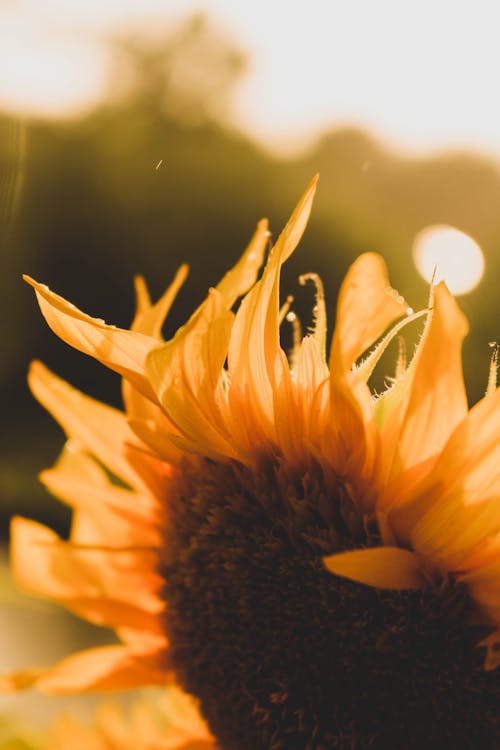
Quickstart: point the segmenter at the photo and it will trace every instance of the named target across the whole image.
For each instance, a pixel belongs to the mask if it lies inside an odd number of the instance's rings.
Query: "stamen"
[[[303,336],[302,327],[298,317],[294,311],[289,311],[286,315],[286,321],[292,325],[292,346],[288,354],[288,358],[292,375],[293,375],[296,369],[297,361],[300,348]]]
[[[402,376],[405,371],[407,367],[407,361],[406,342],[402,336],[398,336],[398,354],[395,371],[395,379],[398,380]]]
[[[387,389],[388,388],[392,387],[404,374],[407,368],[407,361],[406,342],[402,336],[398,336],[398,354],[396,362],[395,371],[393,376],[386,375],[384,378],[384,383]]]
[[[498,383],[499,354],[500,347],[497,342],[490,342],[489,345],[492,348],[492,352],[489,370],[489,374],[486,392],[486,396],[492,395],[496,390]]]
[[[292,303],[293,303],[294,299],[293,295],[288,295],[284,303],[280,309],[278,321],[280,326],[285,319],[290,309]]]
[[[310,332],[316,340],[319,348],[320,353],[324,361],[326,361],[326,345],[327,323],[324,289],[322,281],[318,274],[314,273],[309,273],[299,276],[299,283],[304,286],[309,280],[315,285],[315,304],[313,308],[313,323]]]

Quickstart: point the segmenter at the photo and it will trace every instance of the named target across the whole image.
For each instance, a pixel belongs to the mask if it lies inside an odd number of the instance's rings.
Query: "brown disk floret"
[[[320,473],[289,479],[285,470],[269,467],[258,474],[235,464],[221,465],[199,459],[185,465],[179,476],[176,501],[169,510],[162,571],[168,608],[165,620],[175,670],[181,685],[199,699],[203,713],[223,750],[289,750],[378,749],[417,750],[448,747],[486,750],[500,747],[500,670],[485,672],[483,649],[474,647],[486,631],[467,625],[470,603],[465,589],[450,580],[422,591],[390,591],[374,589],[330,574],[324,569],[322,557],[339,549],[374,542],[361,532],[352,539],[352,525],[343,495],[326,497]]]

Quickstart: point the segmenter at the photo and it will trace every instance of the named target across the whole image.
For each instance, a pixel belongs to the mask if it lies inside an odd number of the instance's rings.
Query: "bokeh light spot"
[[[416,267],[423,277],[429,282],[434,278],[435,282],[444,280],[450,290],[453,294],[460,295],[469,292],[477,286],[483,276],[484,268],[484,255],[477,242],[467,234],[453,227],[445,225],[432,225],[421,230],[416,236],[413,247],[413,256]]]
[[[37,26],[34,21],[22,23],[20,19],[13,16],[1,19],[2,44],[0,48],[0,108],[29,116],[52,117],[79,116],[103,99],[111,69],[111,58],[108,48],[97,40],[85,38],[80,39],[45,27],[41,24]]]

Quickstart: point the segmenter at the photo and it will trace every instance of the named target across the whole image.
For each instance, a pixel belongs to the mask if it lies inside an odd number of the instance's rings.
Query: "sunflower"
[[[45,750],[136,750],[216,750],[216,746],[193,701],[176,687],[172,686],[159,695],[142,697],[126,709],[122,705],[109,702],[99,705],[92,725],[88,725],[69,715],[58,716],[41,746]]]
[[[259,277],[269,237],[267,222],[261,221],[243,256],[169,342],[161,339],[162,322],[187,272],[183,266],[164,296],[153,305],[142,278],[136,281],[137,313],[129,332],[90,317],[30,278],[48,325],[66,342],[123,376],[123,413],[74,390],[37,362],[28,376],[34,394],[64,428],[69,440],[57,464],[40,476],[50,492],[74,509],[70,539],[64,542],[44,526],[20,518],[13,521],[12,562],[18,581],[29,591],[54,599],[91,622],[113,627],[122,643],[73,655],[52,668],[21,671],[4,679],[8,688],[33,685],[51,692],[116,688],[175,681],[198,700],[203,715],[222,750],[319,750],[323,748],[493,748],[499,746],[500,580],[500,397],[493,360],[486,396],[469,411],[461,367],[461,343],[468,329],[466,320],[443,282],[433,287],[420,342],[408,364],[402,349],[385,392],[374,395],[366,383],[386,346],[416,314],[389,284],[383,259],[367,252],[351,266],[340,290],[335,330],[327,360],[325,304],[320,280],[312,273],[300,278],[316,287],[312,326],[304,338],[288,302],[279,307],[280,268],[297,246],[307,223],[317,182],[314,178],[273,247]],[[286,317],[294,326],[296,342],[288,359],[280,345],[280,326]]]

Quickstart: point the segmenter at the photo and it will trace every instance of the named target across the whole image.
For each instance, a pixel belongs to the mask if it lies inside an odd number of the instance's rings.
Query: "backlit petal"
[[[356,484],[356,477],[361,479],[363,484],[369,483],[374,470],[378,436],[375,423],[372,396],[362,376],[352,369],[355,362],[395,319],[407,313],[408,305],[401,296],[390,287],[385,264],[381,257],[373,253],[366,253],[357,259],[350,269],[341,287],[337,307],[337,317],[330,355],[330,421],[328,443],[331,447],[329,458],[342,476],[346,476]]]
[[[177,272],[175,277],[172,283],[157,302],[152,305],[143,276],[136,276],[135,281],[137,308],[135,317],[131,326],[131,330],[156,339],[161,339],[161,330],[166,317],[177,295],[180,288],[186,280],[188,273],[188,265],[182,265]]]
[[[146,371],[152,386],[168,418],[180,432],[188,450],[203,452],[213,457],[234,455],[219,409],[218,399],[223,398],[221,379],[233,318],[233,314],[225,308],[221,297],[217,290],[211,290],[209,297],[185,326],[178,330],[173,339],[153,351],[147,358]]]
[[[144,376],[144,363],[147,355],[157,344],[157,340],[138,332],[118,328],[107,324],[100,319],[94,318],[84,313],[60,296],[52,292],[45,286],[24,275],[25,280],[34,287],[42,313],[51,329],[64,341],[78,350],[93,357],[103,364],[127,378],[147,397],[154,399],[154,396]]]
[[[275,412],[274,395],[283,384],[283,380],[289,378],[289,369],[279,343],[279,282],[281,265],[291,254],[299,242],[308,220],[318,178],[314,178],[301,199],[273,248],[262,277],[244,299],[237,313],[231,335],[228,352],[228,367],[231,385],[229,393],[230,410],[232,418],[232,426],[238,442],[249,440],[249,431],[253,436],[253,441],[259,439],[265,442],[276,439],[274,424],[279,417]],[[238,438],[239,427],[243,427],[241,409],[243,402],[253,422],[253,429],[248,425]]]
[[[246,293],[254,284],[263,262],[266,246],[270,237],[267,220],[263,219],[258,223],[257,228],[249,244],[238,262],[223,278],[217,285],[217,289],[227,309],[231,308],[235,301]]]
[[[130,486],[145,489],[151,488],[160,491],[161,468],[159,462],[142,455],[134,459],[134,454],[144,448],[128,425],[124,413],[81,393],[51,372],[39,362],[32,362],[28,380],[34,395],[57,420],[69,438],[98,458],[108,469]]]
[[[485,543],[500,531],[500,443],[498,437],[498,427],[500,412],[500,390],[476,404],[456,429],[427,477],[413,488],[410,494],[395,503],[391,514],[392,524],[403,543],[410,543],[425,555],[438,558],[442,564],[452,569],[460,569],[461,565],[480,543]]]
[[[330,357],[330,369],[334,372],[339,369],[350,369],[352,365],[382,334],[395,319],[408,313],[408,305],[402,297],[390,287],[386,266],[382,258],[374,253],[365,253],[358,258],[350,268],[342,284],[337,305],[337,316]]]
[[[153,523],[155,516],[150,497],[112,484],[107,474],[90,455],[80,450],[72,443],[68,443],[54,467],[41,473],[40,480],[54,496],[71,506],[77,513],[80,519],[85,515],[89,538],[72,535],[73,541],[81,544],[88,543],[106,543],[111,528],[122,545],[129,546],[133,544],[144,545],[159,544],[158,532]]]
[[[444,284],[440,283],[434,290],[433,305],[423,336],[415,357],[415,367],[411,366],[403,378],[407,380],[408,389],[406,398],[402,401],[389,420],[383,434],[386,466],[390,464],[390,449],[394,445],[395,455],[391,471],[393,475],[438,455],[455,428],[467,413],[468,407],[463,378],[461,360],[462,341],[468,330],[467,321]]]
[[[88,547],[79,547],[63,541],[53,532],[41,524],[16,517],[12,523],[11,561],[12,569],[18,584],[31,593],[58,601],[96,624],[115,626],[121,624],[138,629],[155,629],[155,615],[163,610],[163,604],[158,595],[163,581],[154,573],[154,564],[144,549],[124,550],[117,548],[104,549]],[[127,587],[119,586],[125,576]]]

